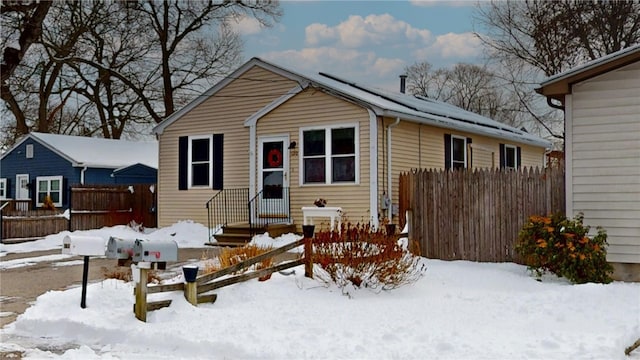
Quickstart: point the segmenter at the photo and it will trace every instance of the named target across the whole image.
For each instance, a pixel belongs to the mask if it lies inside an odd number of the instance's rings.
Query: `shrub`
[[[249,244],[242,247],[234,248],[223,248],[219,254],[213,259],[207,259],[207,257],[204,253],[202,257],[204,268],[203,273],[206,274],[214,272],[234,265],[248,259],[272,250],[272,247],[261,247]],[[262,261],[255,266],[256,269],[261,269],[271,267],[273,259],[269,258]]]
[[[604,229],[598,226],[596,235],[590,238],[588,234],[591,227],[583,225],[583,214],[578,214],[572,221],[561,214],[555,214],[550,216],[532,216],[520,232],[516,246],[516,250],[530,270],[535,272],[539,278],[544,272],[551,272],[560,277],[564,277],[575,283],[584,283],[588,282],[607,283],[612,281],[610,275],[613,271],[612,267],[606,260],[607,235]]]
[[[367,288],[385,290],[393,289],[415,281],[424,273],[426,267],[419,261],[419,257],[415,256],[398,244],[397,237],[392,234],[387,234],[379,229],[374,231],[369,225],[357,225],[345,224],[340,232],[321,231],[316,234],[313,240],[314,249],[313,262],[326,271],[332,282],[344,290],[345,286],[352,285],[356,288]]]

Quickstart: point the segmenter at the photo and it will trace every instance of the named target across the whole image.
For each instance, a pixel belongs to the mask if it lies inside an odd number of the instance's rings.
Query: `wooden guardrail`
[[[150,294],[173,291],[183,291],[186,299],[195,306],[200,303],[212,303],[217,299],[217,295],[210,292],[222,287],[260,277],[266,276],[275,272],[305,264],[305,276],[313,278],[312,247],[312,237],[305,237],[297,241],[269,251],[215,272],[198,276],[193,282],[147,286],[147,273],[150,267],[139,266],[140,275],[134,291],[136,302],[134,306],[134,313],[139,320],[146,322],[147,312],[170,306],[172,300],[165,300],[148,302],[146,297]],[[244,273],[223,279],[218,278],[247,268],[263,261],[284,253],[304,244],[304,254],[302,258],[281,263],[277,265],[255,271]]]

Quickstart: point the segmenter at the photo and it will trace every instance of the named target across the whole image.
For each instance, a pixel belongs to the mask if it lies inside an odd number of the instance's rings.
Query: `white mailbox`
[[[112,259],[125,260],[132,259],[134,254],[134,249],[135,239],[125,239],[113,237],[110,237],[107,243],[107,247],[106,256],[108,259]]]
[[[148,262],[157,264],[157,269],[165,269],[166,265],[166,262],[176,262],[178,259],[178,247],[176,242],[172,240],[154,240],[136,239],[134,246],[134,253],[133,262]]]
[[[89,256],[105,256],[105,242],[103,238],[94,236],[66,235],[63,239],[63,246],[62,253],[65,254]]]

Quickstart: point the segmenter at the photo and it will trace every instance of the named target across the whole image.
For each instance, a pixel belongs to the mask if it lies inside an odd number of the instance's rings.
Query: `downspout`
[[[392,128],[396,126],[400,123],[400,119],[401,118],[397,117],[395,122],[391,124],[387,127],[387,188],[387,194],[389,199],[393,200],[392,191],[392,132]],[[393,211],[393,201],[391,201],[391,204],[388,210],[388,217],[389,223],[392,223]]]
[[[80,182],[83,186],[85,183],[85,171],[89,168],[86,166],[81,170],[80,177]]]
[[[366,108],[369,115],[370,147],[370,156],[369,160],[370,170],[369,178],[370,200],[370,223],[373,229],[377,229],[379,226],[378,211],[378,168],[378,132],[377,117],[373,110]]]

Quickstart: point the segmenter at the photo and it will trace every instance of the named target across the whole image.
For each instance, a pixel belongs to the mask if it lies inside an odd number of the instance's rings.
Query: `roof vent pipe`
[[[404,94],[405,93],[406,81],[407,75],[404,74],[399,76],[400,78],[400,92]]]

